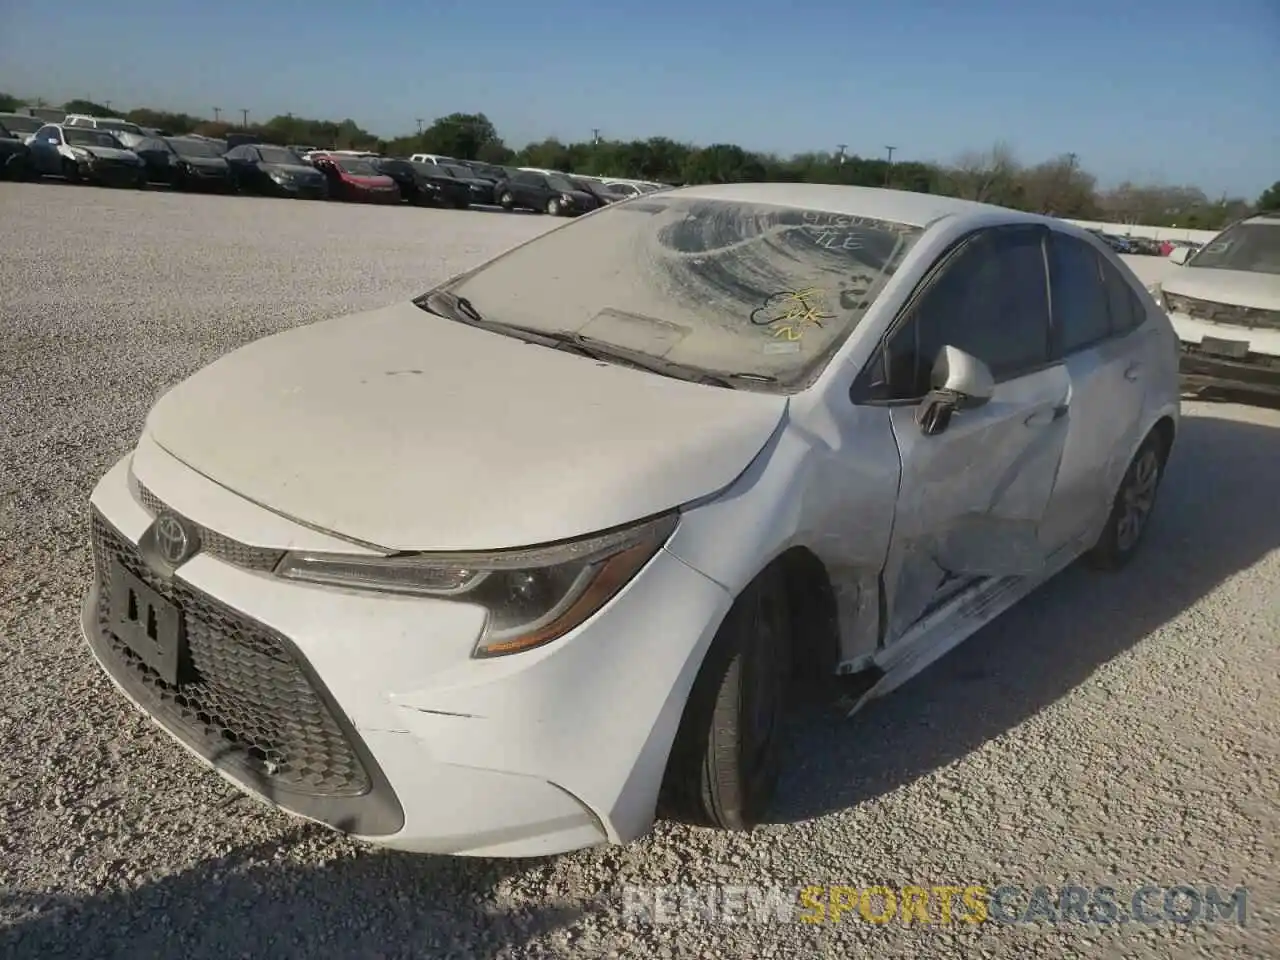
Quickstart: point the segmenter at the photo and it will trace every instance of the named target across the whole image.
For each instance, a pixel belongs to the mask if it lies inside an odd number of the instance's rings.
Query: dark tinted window
[[[514,177],[515,182],[528,185],[535,185],[540,186],[544,185],[544,181],[541,175],[530,172],[520,171]]]
[[[971,239],[958,251],[912,309],[907,323],[895,334],[888,347],[886,369],[889,395],[900,400],[924,395],[929,390],[932,367],[943,346],[954,346],[988,363],[996,379],[1008,379],[1048,361],[1049,316],[1042,234],[1040,230],[993,230]]]
[[[61,136],[56,126],[45,126],[38,130],[36,134],[36,138],[42,140],[52,140],[55,142],[61,142]]]
[[[1061,355],[1068,355],[1098,342],[1111,334],[1111,324],[1106,290],[1103,285],[1099,255],[1091,246],[1072,237],[1054,231],[1050,245],[1050,270],[1054,326],[1058,350]]]
[[[1112,328],[1115,335],[1123,336],[1146,321],[1146,307],[1130,283],[1117,268],[1103,257],[1100,257]]]

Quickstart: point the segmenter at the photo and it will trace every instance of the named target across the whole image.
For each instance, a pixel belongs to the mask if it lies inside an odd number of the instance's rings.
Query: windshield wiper
[[[777,382],[773,376],[741,373],[725,374],[627,349],[588,337],[576,332],[562,331],[544,332],[539,330],[536,335],[582,355],[606,362],[618,362],[664,376],[687,381],[736,389],[739,381],[747,380],[764,383]]]
[[[562,349],[599,362],[618,363],[676,379],[734,389],[742,382],[774,384],[778,379],[766,374],[744,373],[719,373],[616,346],[572,331],[543,331],[486,319],[469,299],[449,292],[435,291],[415,299],[413,304],[426,311],[555,349]]]

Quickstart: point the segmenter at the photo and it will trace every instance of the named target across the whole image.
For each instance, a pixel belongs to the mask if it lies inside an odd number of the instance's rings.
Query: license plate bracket
[[[112,632],[168,685],[179,685],[186,676],[189,664],[185,620],[180,607],[164,597],[116,561],[110,568],[110,618]]]
[[[1200,346],[1202,351],[1209,354],[1235,359],[1245,359],[1248,355],[1250,345],[1249,341],[1226,339],[1211,337],[1203,337]]]

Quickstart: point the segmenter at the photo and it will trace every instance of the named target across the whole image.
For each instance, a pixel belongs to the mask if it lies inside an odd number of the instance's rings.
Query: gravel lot
[[[800,718],[775,825],[738,837],[662,824],[635,846],[518,863],[417,857],[368,849],[256,805],[201,768],[114,692],[81,644],[76,611],[89,570],[84,505],[94,481],[132,445],[150,403],[164,388],[241,343],[288,326],[399,300],[553,224],[545,217],[105,191],[52,184],[0,184],[6,250],[0,260],[0,888],[0,955],[11,957],[301,957],[514,956],[760,957],[844,953],[906,958],[964,952],[997,957],[1279,955],[1280,819],[1280,509],[1280,412],[1192,402],[1145,554],[1129,571],[1110,577],[1073,569],[888,700],[847,722],[822,713]],[[623,885],[974,884],[1249,885],[1248,928],[1155,926],[963,927],[773,924],[623,924],[619,896]]]

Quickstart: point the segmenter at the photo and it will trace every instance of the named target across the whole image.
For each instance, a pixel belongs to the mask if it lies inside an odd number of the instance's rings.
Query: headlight
[[[267,175],[274,181],[281,184],[293,182],[293,175],[279,171],[272,171]]]
[[[672,513],[617,531],[552,546],[488,553],[413,554],[382,558],[313,553],[287,553],[276,569],[277,576],[334,586],[445,599],[478,605],[488,612],[485,627],[472,655],[482,659],[530,650],[558,639],[588,619],[625,586],[666,542],[675,527],[677,515]]]
[[[575,198],[568,194],[561,194],[561,201],[566,205],[573,205],[575,202]]]
[[[76,146],[69,146],[68,149],[72,156],[78,159],[85,160],[92,159],[93,155],[90,151],[84,148]]]

